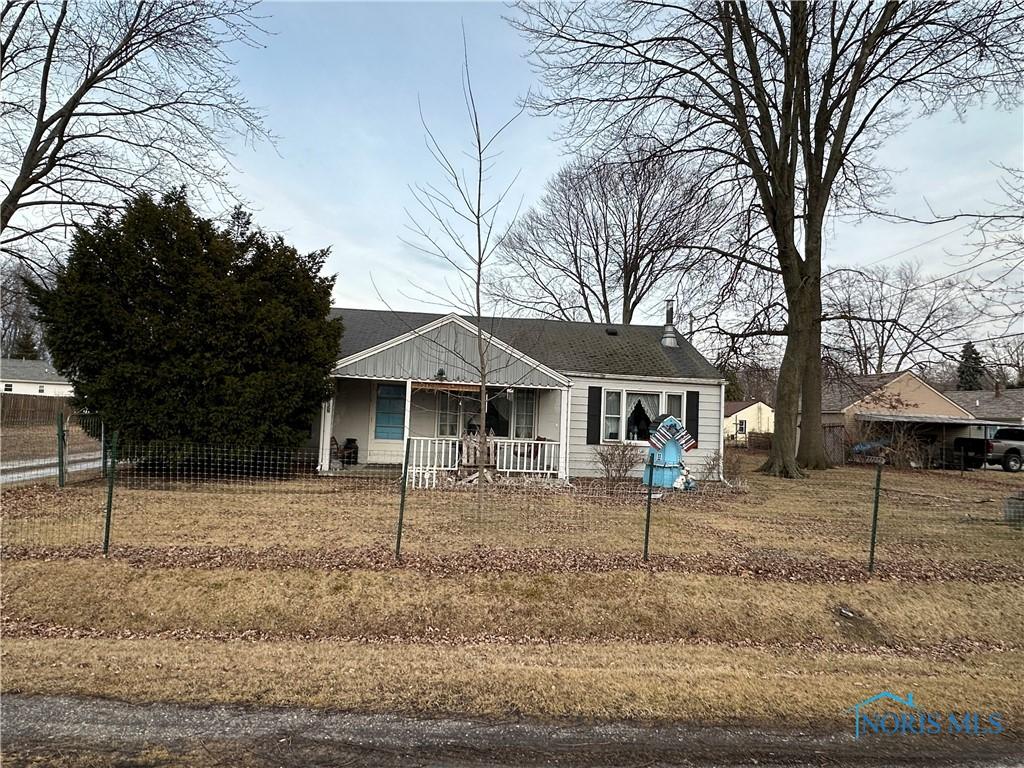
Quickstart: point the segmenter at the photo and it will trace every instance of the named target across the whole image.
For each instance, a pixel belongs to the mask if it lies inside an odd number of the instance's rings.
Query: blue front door
[[[404,434],[405,396],[406,392],[404,385],[378,384],[377,390],[374,439],[397,440],[403,440]]]

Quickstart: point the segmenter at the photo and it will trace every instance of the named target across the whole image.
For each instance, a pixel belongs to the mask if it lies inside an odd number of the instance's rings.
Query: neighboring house
[[[761,400],[752,401],[725,401],[723,429],[726,442],[747,443],[747,435],[752,432],[759,433],[774,432],[774,410]]]
[[[54,370],[46,361],[5,358],[0,360],[0,389],[1,393],[55,397],[70,397],[74,393],[71,384]]]
[[[968,411],[977,419],[1015,425],[1024,424],[1024,389],[995,390],[980,390],[966,391],[954,390],[944,392],[946,396]],[[989,432],[994,431],[995,427],[991,427]]]
[[[969,400],[949,392],[941,393],[910,371],[864,376],[852,376],[826,381],[822,391],[822,422],[825,429],[843,427],[848,438],[854,441],[894,441],[898,435],[911,436],[928,454],[923,460],[942,466],[954,461],[958,447],[957,438],[985,438],[1006,421],[989,418],[991,411],[976,407],[977,415],[967,407]],[[982,398],[975,392],[975,399],[981,402]]]
[[[973,415],[910,371],[860,376],[848,376],[825,381],[822,390],[822,425],[833,425],[842,424],[851,430],[858,421],[872,415],[903,417],[939,417],[953,419],[972,419]]]
[[[481,321],[487,344],[487,382],[490,388],[483,426],[480,422],[477,329],[472,320],[456,315],[337,308],[345,329],[338,361],[333,371],[334,395],[323,407],[317,439],[321,470],[343,471],[346,464],[401,464],[407,449],[412,469],[420,473],[465,472],[476,464],[479,429],[488,430],[488,464],[497,473],[564,477],[601,475],[595,451],[600,445],[625,441],[646,447],[652,419],[665,412],[679,417],[698,442],[686,459],[698,471],[721,450],[724,382],[719,372],[673,328],[669,305],[665,326],[610,325],[523,318],[486,318]]]

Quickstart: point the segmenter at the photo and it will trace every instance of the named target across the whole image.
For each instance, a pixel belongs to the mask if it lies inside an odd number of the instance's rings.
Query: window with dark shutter
[[[697,391],[687,391],[685,407],[686,414],[684,426],[686,430],[699,445],[699,401],[700,393]]]
[[[586,443],[589,445],[596,445],[601,443],[601,420],[602,398],[602,387],[598,386],[588,387],[587,410],[587,426]]]

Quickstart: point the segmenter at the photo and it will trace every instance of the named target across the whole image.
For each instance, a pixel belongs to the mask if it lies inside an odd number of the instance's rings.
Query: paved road
[[[480,721],[468,719],[431,720],[382,715],[365,715],[287,708],[261,709],[223,706],[141,705],[108,700],[53,696],[5,695],[0,710],[5,766],[25,765],[240,766],[448,766],[454,768],[481,768],[485,766],[777,766],[873,766],[916,765],[1000,768],[1020,767],[1021,741],[965,739],[911,743],[901,739],[887,744],[855,742],[848,733],[826,734],[797,731],[691,725],[649,726],[632,723],[596,724]]]
[[[0,483],[25,482],[35,480],[43,480],[57,475],[57,456],[47,458],[21,462],[13,461],[0,464]],[[101,468],[102,453],[97,451],[92,453],[69,455],[67,459],[67,471],[69,476],[75,472]]]

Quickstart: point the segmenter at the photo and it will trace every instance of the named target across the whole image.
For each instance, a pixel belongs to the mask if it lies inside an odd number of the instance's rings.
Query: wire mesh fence
[[[652,559],[677,558],[676,567],[714,568],[737,573],[813,568],[866,572],[872,545],[882,574],[947,567],[950,561],[988,561],[1024,568],[1023,477],[991,472],[961,478],[954,472],[883,469],[875,506],[875,467],[851,466],[823,473],[806,482],[767,478],[753,471],[760,459],[743,450],[725,459],[729,484],[704,482],[695,493],[647,487],[637,479],[610,483],[598,477],[562,479],[486,471],[484,483],[472,473],[452,469],[422,488],[403,472],[404,454],[375,455],[372,463],[344,463],[319,472],[317,452],[307,449],[202,445],[170,442],[117,442],[99,425],[80,417],[63,420],[69,469],[63,489],[56,475],[56,444],[25,460],[55,460],[51,473],[32,482],[3,482],[3,542],[5,549],[78,547],[97,552],[103,543],[109,497],[112,554],[172,552],[200,563],[229,563],[247,557],[314,563],[340,562],[338,552],[362,551],[375,562],[394,562],[400,530],[402,557],[455,553],[500,567],[505,552],[525,553],[552,568],[565,567],[585,553],[639,559],[649,538]]]
[[[4,412],[0,418],[0,483],[9,486],[21,483],[51,482],[60,485],[70,481],[82,481],[100,476],[104,430],[102,420],[95,415],[58,411],[51,415],[37,413],[26,415],[16,412]]]

